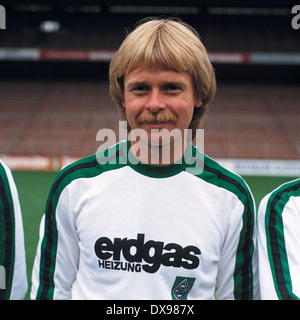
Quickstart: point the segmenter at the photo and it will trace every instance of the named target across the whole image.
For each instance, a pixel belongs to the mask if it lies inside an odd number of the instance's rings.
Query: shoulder
[[[274,201],[272,200],[278,201],[278,200],[283,198],[287,199],[292,196],[300,196],[300,178],[284,183],[277,188],[269,194],[269,201]]]
[[[249,187],[243,178],[239,175],[227,169],[219,163],[213,159],[206,155],[201,153],[197,148],[194,148],[194,157],[196,161],[201,162],[202,169],[198,175],[197,173],[197,177],[206,181],[206,182],[228,191],[238,197],[243,203],[243,204],[249,206],[254,212],[254,200],[251,191]]]
[[[11,174],[11,171],[7,165],[0,159],[0,175],[3,179],[4,178]]]
[[[121,148],[123,142],[121,142],[105,150],[100,152],[81,159],[64,167],[58,174],[52,186],[50,193],[59,193],[75,180],[83,178],[92,178],[97,176],[103,173],[108,171],[117,169],[123,166],[122,161],[119,161],[119,159],[122,155]]]
[[[272,212],[282,213],[283,209],[292,197],[300,197],[300,178],[293,180],[282,184],[275,189],[264,197],[261,201],[259,207],[259,215],[264,215],[267,211],[267,216],[271,215]]]
[[[15,187],[13,177],[10,169],[0,158],[0,188],[1,198],[3,198],[5,194],[5,196],[11,197],[11,193],[14,193],[15,191]]]

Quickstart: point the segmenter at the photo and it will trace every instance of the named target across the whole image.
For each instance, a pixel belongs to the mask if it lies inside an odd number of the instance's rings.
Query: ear
[[[203,102],[201,99],[196,99],[195,102],[195,108],[200,108],[202,106]]]
[[[125,109],[126,108],[125,105],[125,101],[123,99],[122,104],[123,108]]]

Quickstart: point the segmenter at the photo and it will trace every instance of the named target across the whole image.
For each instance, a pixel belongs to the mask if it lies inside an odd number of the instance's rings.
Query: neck
[[[161,144],[163,143],[146,143],[140,140],[138,142],[130,141],[131,151],[136,158],[140,160],[140,162],[147,164],[154,165],[168,165],[173,164],[180,160],[183,156],[185,152],[187,145],[187,140],[181,139],[174,140],[169,143]]]

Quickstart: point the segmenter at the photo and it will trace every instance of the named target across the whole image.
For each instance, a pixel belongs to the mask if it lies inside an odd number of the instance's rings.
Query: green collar
[[[158,178],[164,178],[173,176],[185,170],[187,165],[190,161],[192,157],[192,151],[193,147],[192,145],[188,145],[187,149],[189,152],[186,151],[185,155],[178,161],[172,164],[168,165],[153,165],[147,164],[142,162],[134,156],[131,150],[130,142],[128,139],[126,144],[124,140],[122,151],[124,157],[125,154],[127,157],[127,164],[134,170],[139,173],[149,177]]]

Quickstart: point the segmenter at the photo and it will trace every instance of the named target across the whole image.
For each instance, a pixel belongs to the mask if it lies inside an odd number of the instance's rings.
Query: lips
[[[167,123],[167,122],[151,123],[147,123],[146,121],[145,125],[150,129],[160,129],[158,130],[165,128],[165,127]]]

